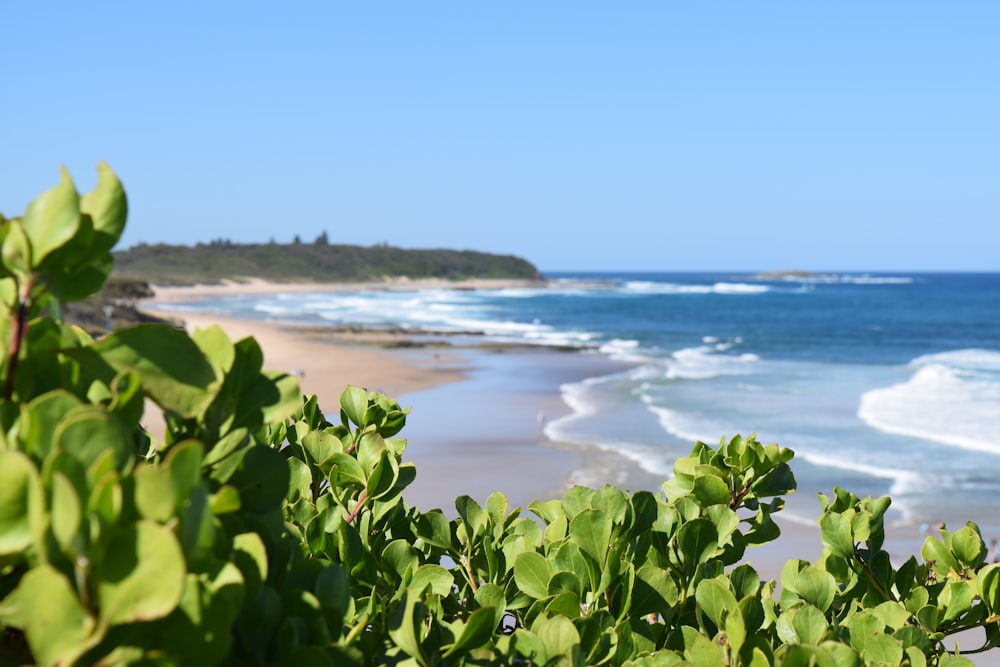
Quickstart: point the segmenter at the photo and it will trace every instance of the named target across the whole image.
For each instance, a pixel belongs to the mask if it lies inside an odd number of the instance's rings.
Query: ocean
[[[446,330],[461,345],[508,343],[559,348],[572,354],[601,355],[620,361],[616,371],[560,387],[570,414],[547,422],[544,433],[552,440],[618,457],[639,472],[633,479],[648,485],[669,475],[673,460],[688,453],[695,439],[717,444],[722,436],[755,433],[763,443],[775,442],[796,452],[792,466],[800,487],[788,510],[804,519],[818,514],[817,492],[829,494],[836,484],[861,495],[892,496],[891,521],[905,526],[971,520],[1000,531],[1000,273],[908,273],[758,276],[728,273],[550,273],[547,287],[517,289],[324,292],[232,297],[170,307],[300,323],[404,328],[417,336]]]

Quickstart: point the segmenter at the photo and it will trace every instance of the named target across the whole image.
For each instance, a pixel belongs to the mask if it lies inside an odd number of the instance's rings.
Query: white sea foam
[[[686,442],[692,442],[699,441],[713,443],[726,430],[717,424],[709,424],[683,413],[666,408],[648,404],[649,411],[655,415],[664,431]]]
[[[645,281],[629,281],[624,283],[622,287],[624,291],[646,294],[709,294],[713,293],[722,294],[758,294],[768,292],[771,288],[767,285],[725,282],[718,282],[712,285],[681,284],[665,282]]]
[[[916,367],[921,367],[940,364],[968,371],[979,371],[1000,372],[1000,352],[983,349],[964,349],[922,356],[913,360],[910,365]]]
[[[718,282],[712,286],[712,291],[721,294],[758,294],[770,291],[770,287],[765,285],[741,283]]]
[[[665,368],[664,376],[668,379],[683,379],[702,380],[727,375],[741,375],[753,372],[759,359],[757,355],[748,353],[737,355],[716,354],[718,352],[728,350],[737,342],[735,341],[682,349],[675,352],[668,358],[663,361]]]
[[[969,349],[924,356],[913,361],[914,374],[908,382],[867,392],[861,398],[858,417],[872,427],[885,432],[908,436],[974,451],[1000,455],[1000,384],[1000,352]]]
[[[884,466],[877,466],[859,463],[855,460],[834,457],[829,455],[813,453],[799,449],[796,453],[796,457],[818,466],[833,468],[854,472],[881,479],[892,480],[889,492],[890,496],[900,496],[919,488],[925,476],[912,471],[891,468]]]
[[[707,294],[712,292],[712,287],[707,285],[698,285],[682,284],[648,281],[629,281],[624,283],[622,287],[624,291],[648,294]]]
[[[481,334],[494,341],[565,347],[590,347],[597,336],[594,332],[556,329],[536,318],[528,323],[505,319],[495,306],[483,300],[483,294],[472,294],[451,290],[425,290],[417,292],[370,292],[321,294],[297,295],[297,300],[280,298],[257,301],[253,309],[274,319],[297,320],[317,319],[338,324],[373,326],[396,326],[416,331],[448,331]],[[517,290],[504,295],[518,298],[526,297],[540,290]],[[493,297],[504,292],[495,290]]]
[[[598,352],[606,355],[613,359],[628,362],[643,362],[646,358],[637,352],[639,348],[639,341],[635,340],[616,339],[618,338],[607,341],[599,346]]]

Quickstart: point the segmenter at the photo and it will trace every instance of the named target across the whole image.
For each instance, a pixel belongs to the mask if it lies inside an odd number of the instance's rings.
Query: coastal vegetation
[[[294,242],[289,244],[240,244],[224,239],[193,246],[140,244],[114,254],[116,275],[141,279],[160,285],[183,285],[199,283],[215,283],[241,276],[277,282],[354,282],[430,278],[446,280],[487,279],[539,280],[541,276],[537,268],[523,258],[467,250],[463,251],[440,249],[404,249],[381,244],[370,247],[330,244],[324,231],[313,243]]]
[[[61,319],[62,304],[85,299],[101,287],[111,270],[110,252],[126,221],[126,195],[114,174],[102,164],[96,189],[80,198],[68,175],[30,204],[23,217],[0,220],[0,664],[79,665],[677,665],[722,666],[972,665],[956,648],[953,635],[976,628],[978,652],[1000,644],[1000,564],[986,563],[987,549],[974,523],[926,539],[920,554],[896,565],[882,547],[888,498],[860,498],[838,487],[820,498],[823,551],[818,561],[789,560],[777,582],[765,581],[743,560],[747,549],[780,538],[775,518],[795,486],[792,450],[737,436],[711,446],[698,442],[657,493],[575,487],[557,499],[532,502],[524,516],[497,492],[482,506],[466,495],[455,499],[453,515],[407,506],[401,494],[418,472],[404,458],[407,411],[389,397],[348,386],[334,407],[300,393],[296,377],[262,370],[263,352],[252,338],[233,341],[217,326],[190,335],[166,324],[139,324],[95,338]],[[147,403],[164,412],[166,430],[161,442],[141,426]],[[475,429],[456,415],[455,428]]]

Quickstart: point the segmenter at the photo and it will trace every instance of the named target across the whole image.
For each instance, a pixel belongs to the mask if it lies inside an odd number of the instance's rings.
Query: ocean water
[[[460,343],[508,342],[557,347],[621,360],[623,370],[561,387],[571,414],[546,424],[547,437],[583,448],[616,453],[651,480],[664,478],[676,457],[686,455],[695,439],[717,444],[721,436],[756,433],[761,442],[776,442],[797,452],[793,467],[800,489],[789,509],[807,515],[818,512],[815,494],[839,485],[861,495],[893,496],[892,522],[911,525],[971,519],[1000,530],[1000,284],[1000,274],[837,274],[765,280],[748,275],[717,273],[549,274],[550,285],[536,289],[325,292],[242,297],[173,306],[179,309],[213,310],[235,316],[295,322],[406,328],[414,333],[449,331]]]

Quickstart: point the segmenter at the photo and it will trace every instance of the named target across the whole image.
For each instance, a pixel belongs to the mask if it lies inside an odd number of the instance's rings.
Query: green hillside
[[[224,279],[250,277],[279,282],[313,281],[320,282],[355,282],[404,277],[413,279],[434,278],[451,280],[474,279],[512,279],[533,280],[541,278],[537,267],[519,257],[478,252],[437,249],[404,249],[382,245],[369,247],[316,243],[270,244],[236,244],[226,241],[216,241],[210,244],[199,244],[193,247],[161,244],[137,246],[115,253],[115,275],[145,279],[153,284],[172,285],[219,282]]]

